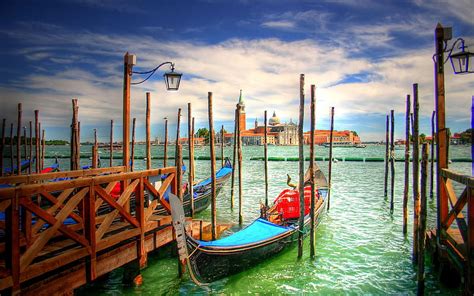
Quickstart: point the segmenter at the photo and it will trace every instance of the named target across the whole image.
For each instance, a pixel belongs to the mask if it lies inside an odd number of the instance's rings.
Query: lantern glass
[[[183,74],[172,71],[170,72],[168,72],[163,75],[166,84],[167,90],[178,90],[180,85],[181,75]]]
[[[465,51],[462,51],[451,55],[450,58],[454,73],[457,74],[461,74],[474,73],[474,53],[469,52]]]

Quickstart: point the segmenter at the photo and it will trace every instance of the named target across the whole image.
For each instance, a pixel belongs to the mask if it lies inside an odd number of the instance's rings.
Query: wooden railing
[[[441,221],[440,243],[446,247],[449,253],[460,267],[467,272],[466,277],[466,283],[470,285],[474,284],[474,273],[471,269],[472,261],[474,258],[474,199],[474,178],[471,176],[463,175],[448,169],[441,169],[441,182],[442,190],[440,190],[441,194],[446,194],[446,197],[441,196],[440,201],[448,204],[448,214],[444,217],[440,217]],[[463,189],[461,194],[457,198],[453,185],[453,181],[461,185]],[[456,220],[457,228],[452,225]],[[466,213],[467,217],[464,216],[463,212]]]
[[[146,255],[144,235],[150,228],[150,219],[159,203],[169,211],[169,205],[164,198],[164,194],[171,184],[171,192],[177,193],[176,168],[170,168],[88,177],[86,171],[65,172],[64,176],[80,178],[63,181],[34,184],[27,184],[42,180],[50,180],[52,176],[37,175],[33,176],[19,176],[18,183],[25,183],[26,185],[0,189],[0,211],[5,212],[5,223],[0,226],[5,232],[5,240],[0,243],[0,249],[4,264],[0,264],[0,291],[10,287],[14,291],[19,291],[21,283],[81,259],[86,259],[88,280],[97,278],[96,262],[97,254],[131,240],[136,240],[138,257],[141,265],[146,263]],[[155,176],[164,176],[159,189],[149,182],[149,178]],[[111,193],[118,183],[121,183],[120,195],[113,197]],[[145,205],[145,190],[150,198],[149,206]],[[38,195],[42,201],[38,204]],[[116,171],[122,171],[122,166]]]

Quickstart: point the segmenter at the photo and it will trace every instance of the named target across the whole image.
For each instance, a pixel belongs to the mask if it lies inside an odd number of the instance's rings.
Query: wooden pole
[[[45,131],[43,128],[42,133],[42,139],[41,156],[41,170],[45,169],[44,168],[45,151]]]
[[[304,74],[300,74],[300,94],[299,117],[298,131],[299,149],[299,184],[298,188],[299,192],[299,198],[300,214],[299,219],[298,252],[298,258],[301,258],[303,254],[303,240],[304,216],[304,204],[305,206],[304,197],[304,160],[303,141],[304,137],[303,133],[304,115]]]
[[[130,168],[131,171],[134,171],[134,161],[135,143],[135,132],[136,122],[136,118],[133,118],[132,123],[132,140],[131,151]]]
[[[97,168],[97,152],[98,152],[96,148],[97,148],[97,131],[98,130],[94,129],[94,143],[92,147],[92,168]]]
[[[169,119],[165,118],[165,133],[164,150],[163,167],[167,167],[167,153],[168,135],[168,120]]]
[[[0,158],[0,176],[4,177],[4,156],[5,140],[5,136],[6,120],[7,119],[3,118],[2,123],[2,130],[1,139]]]
[[[411,127],[412,131],[411,129],[412,136],[414,133],[414,122],[413,113],[414,112],[410,113]]]
[[[28,146],[26,132],[26,126],[24,126],[23,129],[23,154],[24,160],[27,160],[28,159],[27,146]]]
[[[177,125],[176,139],[175,148],[175,163],[177,167],[178,165],[178,161],[177,157],[178,155],[177,153],[180,136],[180,126],[181,112],[181,108],[178,108]],[[180,163],[179,165],[181,165]]]
[[[15,174],[14,173],[14,140],[13,135],[14,125],[15,124],[11,123],[10,130],[10,161],[11,175]]]
[[[240,123],[241,105],[239,104],[237,108],[238,119],[237,132],[238,132],[237,141],[238,148],[237,148],[238,170],[238,179],[239,199],[239,225],[243,225],[243,215],[242,206],[243,202],[242,171],[242,147],[241,128]]]
[[[235,114],[234,126],[233,145],[233,159],[232,164],[231,185],[231,209],[233,209],[234,205],[234,185],[236,168],[236,164],[237,144],[238,123],[239,123],[238,115],[238,111],[236,107]]]
[[[115,121],[111,120],[110,131],[110,149],[109,154],[110,158],[109,161],[109,167],[113,167],[113,135],[113,128],[114,122]]]
[[[177,167],[176,165],[177,177],[177,195],[181,201],[183,201],[182,188],[182,177],[183,173],[182,168],[182,145],[180,144],[178,144],[176,148],[177,148],[176,152],[176,159]]]
[[[436,111],[432,111],[431,126],[431,134],[432,138],[431,143],[431,150],[430,148],[431,155],[430,174],[430,198],[433,199],[434,195],[434,155],[435,151],[434,147],[435,139],[435,127]]]
[[[33,154],[32,152],[33,150],[33,146],[32,139],[33,141],[32,132],[33,130],[32,125],[32,121],[29,121],[29,153],[30,165],[28,171],[30,175],[32,171]]]
[[[328,194],[328,202],[327,209],[329,212],[330,206],[330,199],[332,188],[332,159],[333,141],[334,121],[334,107],[331,107],[330,132],[330,146],[329,155],[328,174],[328,189],[329,187]]]
[[[403,206],[403,234],[407,235],[408,212],[408,208],[409,185],[410,149],[410,116],[411,102],[410,95],[407,95],[406,102],[406,107],[405,130],[405,149],[404,172],[404,183]]]
[[[194,162],[194,157],[193,128],[192,107],[191,103],[188,103],[188,154],[189,158],[188,181],[188,190],[190,198],[191,210],[191,217],[195,216],[194,215],[194,195],[193,184]]]
[[[419,185],[419,128],[418,123],[419,119],[418,115],[419,111],[418,92],[418,84],[413,84],[413,100],[414,107],[413,136],[413,187],[414,209],[413,236],[413,244],[414,242],[413,251],[413,259],[414,263],[417,263],[418,257],[418,249],[419,235],[418,231],[419,223],[420,200]]]
[[[216,215],[216,176],[215,159],[214,134],[215,136],[213,125],[213,113],[212,106],[213,108],[212,99],[212,92],[208,92],[208,105],[209,127],[209,133],[210,149],[211,171],[212,186],[211,197],[211,224],[212,240],[215,240],[217,238]]]
[[[195,137],[194,139],[195,133],[195,119],[196,118],[192,117],[192,159],[191,157],[193,170],[192,173],[192,178],[194,184],[195,176],[195,164],[194,153]]]
[[[22,171],[21,170],[21,131],[22,111],[22,105],[20,102],[18,105],[18,111],[17,130],[17,147],[16,151],[17,163],[17,174],[20,175],[21,175]]]
[[[130,134],[130,88],[131,78],[134,56],[127,52],[124,56],[124,72],[123,95],[123,166],[125,166],[127,172],[130,171],[131,164],[130,163],[130,140],[129,142]]]
[[[77,169],[81,169],[80,160],[80,146],[81,148],[80,140],[81,128],[81,124],[78,120],[77,124],[76,145],[77,145],[76,150],[76,156],[75,162],[77,165]]]
[[[394,110],[391,110],[391,121],[390,142],[390,161],[391,181],[391,189],[390,210],[392,214],[394,210],[394,195],[395,175],[395,168],[394,164],[395,160],[394,141]]]
[[[384,175],[385,173],[384,184],[384,197],[387,198],[388,194],[388,185],[389,157],[389,127],[390,129],[389,122],[389,115],[387,115],[386,118],[386,135],[385,140],[386,144],[385,151],[385,170]]]
[[[150,93],[146,91],[146,159],[147,157],[146,164],[147,170],[151,170],[151,155],[150,130],[151,100]]]
[[[311,85],[311,89],[310,120],[310,162],[309,166],[310,170],[311,186],[311,206],[310,213],[311,217],[310,234],[310,257],[313,258],[315,257],[315,189],[316,191],[314,180],[315,173],[314,168],[314,147],[315,125],[315,85]]]
[[[224,167],[224,125],[222,125],[221,128],[221,167]]]
[[[428,143],[423,143],[422,146],[421,178],[421,195],[420,218],[419,229],[418,258],[418,268],[417,272],[418,288],[417,295],[424,295],[424,265],[425,243],[426,222],[427,214],[427,183],[428,175],[427,171],[428,165],[428,158],[429,148]]]
[[[70,161],[70,168],[71,170],[75,170],[79,169],[79,165],[77,161],[77,144],[78,122],[78,110],[77,99],[72,99],[72,105],[73,113],[71,127],[71,132],[70,153],[71,156]]]
[[[39,110],[35,110],[34,112],[35,116],[35,172],[38,173],[40,172],[40,155],[39,136],[40,138],[39,131]]]
[[[267,125],[267,110],[265,110],[264,113],[264,163],[265,183],[265,207],[268,208],[268,144]]]

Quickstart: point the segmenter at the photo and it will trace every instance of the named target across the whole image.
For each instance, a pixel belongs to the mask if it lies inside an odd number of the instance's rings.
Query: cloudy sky
[[[434,44],[434,28],[438,22],[453,27],[453,37],[462,37],[474,51],[474,4],[473,0],[439,1],[410,0],[387,1],[374,0],[270,1],[227,1],[221,0],[183,1],[61,0],[39,1],[15,1],[3,0],[0,4],[0,37],[2,60],[0,71],[0,116],[12,122],[15,118],[17,104],[22,101],[25,120],[32,120],[33,110],[39,108],[41,121],[49,138],[68,138],[68,127],[71,117],[71,98],[79,99],[82,140],[92,140],[92,128],[98,128],[100,140],[106,141],[111,118],[116,122],[115,135],[121,138],[123,65],[123,54],[128,51],[137,55],[136,71],[146,71],[165,61],[174,61],[177,71],[184,73],[179,92],[166,92],[161,70],[146,83],[132,87],[132,117],[136,117],[138,138],[144,139],[145,91],[152,92],[152,135],[163,136],[163,119],[166,115],[174,126],[178,108],[182,108],[185,115],[188,101],[192,103],[198,128],[207,126],[207,92],[214,92],[214,121],[232,131],[235,103],[242,88],[247,111],[247,125],[252,125],[256,117],[262,123],[264,110],[275,111],[283,121],[298,119],[299,73],[306,74],[306,96],[308,103],[310,84],[316,84],[317,110],[317,129],[328,129],[329,107],[336,108],[335,129],[357,130],[364,140],[380,140],[384,138],[385,116],[394,108],[396,115],[396,138],[403,138],[405,101],[406,95],[412,93],[413,83],[418,83],[421,109],[421,132],[430,133],[430,119],[434,104],[433,62]],[[453,75],[451,67],[447,64],[446,75],[447,124],[454,132],[470,128],[471,99],[474,94],[474,75]],[[134,75],[132,81],[139,81],[141,77]],[[309,127],[308,112],[304,126]],[[183,115],[183,131],[187,120]]]

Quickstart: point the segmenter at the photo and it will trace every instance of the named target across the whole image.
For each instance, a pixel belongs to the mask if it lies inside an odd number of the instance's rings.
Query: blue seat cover
[[[218,240],[212,241],[197,241],[200,246],[207,247],[229,247],[236,246],[245,245],[258,242],[263,241],[286,232],[293,228],[280,226],[272,223],[266,220],[259,218],[245,228],[231,235]]]

